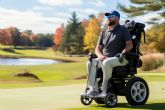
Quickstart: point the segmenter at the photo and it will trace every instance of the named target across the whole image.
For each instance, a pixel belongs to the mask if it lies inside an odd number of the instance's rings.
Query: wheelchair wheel
[[[81,97],[80,99],[82,104],[86,105],[90,105],[92,102],[94,100],[88,97]]]
[[[126,98],[128,103],[133,106],[134,105],[141,105],[145,104],[148,98],[149,94],[149,89],[147,84],[145,80],[139,77],[135,77],[129,80],[127,85],[126,86],[126,92],[125,90],[126,94]]]
[[[117,95],[111,92],[110,93],[109,92],[105,98],[105,103],[107,107],[115,107],[116,106],[118,101],[117,96]]]

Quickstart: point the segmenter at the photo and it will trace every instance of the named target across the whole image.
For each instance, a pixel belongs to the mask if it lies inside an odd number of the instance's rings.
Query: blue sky
[[[77,14],[80,19],[81,20],[85,18],[88,19],[88,15],[93,14],[97,15],[100,12],[106,12],[112,10],[118,10],[116,7],[118,2],[123,4],[127,6],[131,4],[128,0],[0,0],[0,28],[5,28],[10,26],[14,26],[19,28],[22,31],[27,29],[31,29],[34,33],[54,33],[55,29],[62,23],[66,24],[68,19],[73,11],[76,11]],[[125,13],[120,12],[121,14],[121,21],[123,21],[128,18],[127,17]],[[139,18],[137,20],[145,21],[145,19]]]

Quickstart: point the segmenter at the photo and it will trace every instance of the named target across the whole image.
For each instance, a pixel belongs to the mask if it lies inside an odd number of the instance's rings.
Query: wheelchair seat
[[[114,76],[118,76],[116,77],[120,76],[133,75],[137,73],[137,68],[135,67],[130,67],[130,65],[125,65],[127,66],[118,66],[114,68],[113,67],[112,78]]]
[[[137,68],[142,66],[142,63],[139,57],[140,56],[134,53],[129,53],[125,55],[127,56],[126,57],[129,63],[125,66],[118,66],[114,68],[113,69],[112,74],[112,78],[118,78],[127,77],[128,75],[133,76],[136,74],[137,74]],[[102,69],[98,69],[98,77],[102,77]]]

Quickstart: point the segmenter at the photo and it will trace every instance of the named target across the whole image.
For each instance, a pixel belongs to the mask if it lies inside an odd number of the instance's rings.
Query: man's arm
[[[121,52],[124,53],[130,52],[133,47],[133,45],[132,40],[128,40],[130,41],[126,41],[126,45],[124,50]]]
[[[102,50],[103,50],[102,47],[103,46],[97,45],[95,49],[95,52],[97,56],[100,60],[103,60],[107,58],[107,57],[103,55]]]

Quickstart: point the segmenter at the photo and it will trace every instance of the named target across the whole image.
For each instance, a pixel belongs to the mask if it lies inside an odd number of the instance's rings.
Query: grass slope
[[[46,65],[26,66],[4,66],[0,65],[0,88],[6,88],[25,87],[45,86],[63,85],[86,82],[86,79],[80,80],[76,80],[74,79],[78,77],[85,76],[86,74],[86,65],[87,57],[69,57],[58,53],[54,53],[54,51],[50,49],[44,50],[40,50],[28,49],[24,50],[20,49],[14,49],[14,52],[16,53],[11,53],[1,50],[0,51],[0,55],[7,55],[20,57],[40,57],[45,58],[62,59],[76,61],[74,62],[64,63],[58,64]],[[152,73],[140,73],[137,75],[139,75],[148,81],[164,81],[165,79],[164,74]],[[27,71],[32,73],[36,75],[40,78],[42,82],[38,82],[35,80],[31,78],[22,78],[14,77],[14,74],[21,72],[24,72],[22,71]],[[163,74],[163,78],[162,76]]]

